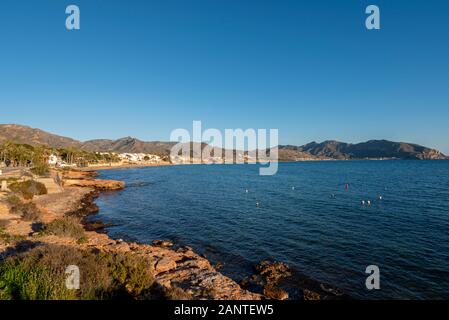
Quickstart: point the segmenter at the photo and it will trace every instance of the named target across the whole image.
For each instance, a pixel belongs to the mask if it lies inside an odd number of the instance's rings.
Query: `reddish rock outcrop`
[[[255,268],[258,273],[266,279],[267,283],[277,283],[283,279],[291,276],[291,272],[289,267],[285,263],[281,262],[271,262],[267,260],[262,260]]]
[[[62,178],[65,179],[92,179],[96,178],[98,174],[94,171],[77,171],[72,170],[68,171],[64,171],[62,174]]]
[[[67,179],[69,180],[64,180],[63,185],[65,187],[76,187],[93,188],[99,190],[119,190],[124,189],[125,185],[125,183],[121,181],[111,180],[87,180]]]
[[[306,289],[304,289],[303,292],[303,296],[304,300],[309,301],[316,301],[321,300],[321,295],[313,291]]]
[[[288,300],[289,296],[288,292],[280,288],[279,285],[282,281],[292,275],[290,268],[285,263],[279,262],[274,262],[266,260],[263,260],[255,266],[256,274],[241,281],[240,284],[242,287],[263,293],[264,296],[269,299],[280,300]]]
[[[276,287],[277,286],[271,285],[265,285],[263,289],[263,293],[265,297],[269,299],[280,300],[287,300],[289,299],[289,295],[286,291]]]

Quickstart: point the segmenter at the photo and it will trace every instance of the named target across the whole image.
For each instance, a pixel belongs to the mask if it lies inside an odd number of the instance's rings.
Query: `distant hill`
[[[372,140],[365,142],[356,144],[352,144],[335,141],[327,141],[320,143],[312,142],[302,146],[293,146],[291,145],[279,146],[279,161],[295,161],[329,159],[378,159],[382,158],[403,159],[414,159],[418,160],[429,159],[449,159],[443,154],[437,150],[414,144],[401,142],[393,142],[385,140]],[[53,147],[73,147],[88,151],[127,153],[148,153],[164,155],[168,155],[175,142],[163,142],[159,141],[151,142],[147,142],[131,137],[127,137],[115,140],[100,139],[83,142],[49,133],[42,130],[20,125],[12,124],[0,124],[0,143],[8,140],[17,143],[22,143],[34,145],[47,145]],[[216,154],[221,154],[223,150],[215,148]]]
[[[73,147],[80,148],[82,143],[70,138],[64,137],[49,133],[39,129],[32,128],[27,126],[12,124],[4,124],[0,126],[0,143],[8,140],[17,143],[35,145],[46,145],[54,147]]]
[[[300,147],[296,146],[289,145],[287,146],[280,146],[278,147],[278,151],[279,161],[288,161],[293,162],[298,161],[321,160],[326,160],[331,158],[329,158],[324,156],[314,155],[310,154],[310,153],[299,150]]]
[[[327,141],[320,143],[313,142],[299,147],[291,146],[280,146],[280,150],[293,150],[322,158],[339,159],[380,159],[384,158],[401,159],[429,160],[438,159],[447,159],[447,157],[439,151],[434,149],[429,148],[415,144],[400,142],[393,142],[385,140],[371,140],[366,142],[355,144],[351,144],[335,141]]]
[[[170,142],[145,142],[135,138],[130,137],[126,137],[116,140],[110,140],[104,139],[92,140],[84,142],[81,147],[83,150],[90,151],[107,152],[130,153],[138,153],[161,154],[168,154],[172,147],[176,143]]]

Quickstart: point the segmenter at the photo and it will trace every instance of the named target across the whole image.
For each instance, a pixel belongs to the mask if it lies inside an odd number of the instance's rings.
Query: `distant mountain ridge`
[[[320,143],[312,142],[303,146],[298,147],[292,146],[280,146],[280,150],[293,150],[318,157],[343,160],[344,159],[406,159],[423,160],[448,159],[444,154],[437,150],[415,144],[400,142],[394,142],[386,140],[372,140],[365,142],[354,144],[347,143],[330,140]]]
[[[125,137],[116,140],[100,139],[94,140],[90,140],[82,143],[81,149],[88,151],[107,152],[130,153],[149,153],[164,154],[168,154],[170,150],[175,143],[171,142],[162,142],[158,141],[152,142],[145,142],[135,138],[129,137]]]
[[[65,148],[72,147],[87,151],[96,152],[138,153],[168,154],[170,149],[175,144],[172,142],[145,142],[135,138],[127,137],[115,140],[105,139],[96,139],[83,142],[43,131],[43,130],[15,124],[0,124],[0,142],[9,141],[16,143],[35,145],[46,145],[57,148]]]
[[[361,143],[353,144],[329,140],[321,143],[312,142],[302,146],[282,145],[278,147],[280,161],[288,161],[346,159],[411,159],[420,160],[449,159],[444,154],[437,150],[415,144],[382,140],[372,140]],[[42,130],[15,124],[0,124],[0,143],[6,141],[35,145],[46,145],[57,148],[72,147],[88,151],[97,152],[138,153],[148,153],[168,155],[175,143],[158,141],[147,142],[131,137],[126,137],[115,140],[105,139],[99,139],[82,142],[69,138],[49,133]]]
[[[42,145],[47,145],[53,147],[73,147],[80,148],[82,143],[76,140],[70,138],[64,137],[46,132],[42,130],[33,128],[27,126],[12,124],[0,124],[0,142],[8,140],[17,143],[35,145],[41,144]]]

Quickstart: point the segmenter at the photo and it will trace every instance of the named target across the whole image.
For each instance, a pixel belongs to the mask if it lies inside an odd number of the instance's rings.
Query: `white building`
[[[162,160],[159,156],[151,154],[139,153],[122,153],[117,156],[123,161],[139,163],[140,162],[149,163],[158,163],[162,161]]]
[[[51,154],[48,160],[48,164],[51,165],[55,165],[57,164],[59,160],[57,156],[55,154]]]

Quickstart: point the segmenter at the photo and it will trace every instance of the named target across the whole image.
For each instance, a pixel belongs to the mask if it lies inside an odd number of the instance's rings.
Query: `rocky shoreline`
[[[103,221],[86,219],[100,210],[94,201],[101,192],[107,190],[119,190],[125,188],[125,184],[120,181],[106,180],[96,180],[97,173],[90,171],[67,171],[62,173],[62,177],[57,176],[63,186],[61,192],[37,196],[33,201],[41,213],[41,223],[48,224],[55,220],[67,217],[75,217],[80,219],[85,230],[85,238],[82,244],[70,238],[52,235],[42,235],[35,231],[32,223],[23,221],[12,214],[0,214],[0,219],[9,221],[6,231],[14,236],[20,236],[30,247],[46,245],[61,245],[74,247],[84,250],[96,250],[107,253],[117,253],[137,255],[148,259],[156,284],[164,290],[171,290],[175,289],[182,292],[182,297],[190,299],[225,300],[258,300],[265,299],[286,300],[290,298],[308,300],[337,299],[348,298],[338,289],[326,290],[316,282],[303,279],[302,293],[292,298],[282,286],[283,280],[292,279],[292,272],[289,267],[280,262],[264,261],[255,266],[255,274],[238,283],[221,273],[204,257],[196,253],[189,246],[177,246],[168,240],[156,240],[151,244],[141,244],[111,239],[105,232],[105,226]],[[0,242],[0,254],[7,255],[13,255],[23,250],[23,244],[15,248],[4,244]]]
[[[105,233],[101,232],[104,228],[104,224],[97,220],[93,222],[83,219],[83,224],[86,230],[91,230],[90,239],[91,245],[105,251],[109,251],[130,252],[150,258],[153,264],[154,275],[159,285],[163,287],[170,288],[174,286],[183,290],[194,299],[235,300],[260,300],[262,296],[243,289],[234,281],[218,272],[210,263],[207,259],[197,254],[189,246],[177,247],[170,241],[166,240],[154,240],[152,245],[146,244],[140,244],[118,240],[113,240]],[[80,208],[74,211],[68,212],[67,215],[75,215],[82,218],[85,218],[98,212],[98,207],[95,203],[95,199],[100,195],[96,189],[87,193],[80,201]]]
[[[5,214],[1,218],[8,221],[6,231],[14,236],[21,237],[21,244],[16,247],[0,244],[0,252],[5,257],[19,253],[24,250],[23,244],[26,243],[30,247],[49,245],[59,245],[76,247],[85,250],[96,250],[107,253],[120,253],[136,255],[148,258],[155,282],[163,289],[173,289],[182,290],[182,296],[191,299],[238,300],[260,300],[262,296],[243,289],[234,281],[218,272],[205,258],[197,254],[189,247],[175,247],[172,243],[165,241],[156,242],[152,245],[134,243],[111,239],[107,234],[100,233],[87,223],[84,218],[99,211],[95,201],[100,191],[109,190],[117,190],[119,186],[124,187],[124,182],[95,180],[95,174],[78,172],[73,174],[63,174],[62,181],[63,188],[62,192],[38,196],[33,201],[41,213],[40,219],[43,223],[47,224],[57,219],[73,216],[84,219],[85,238],[82,244],[70,238],[51,235],[41,235],[33,230],[33,223],[24,221],[11,214]],[[77,181],[75,185],[71,179]]]
[[[263,299],[286,300],[292,299],[309,300],[324,300],[347,299],[351,298],[341,290],[301,275],[282,262],[263,260],[254,266],[254,274],[245,278],[238,283],[241,289],[252,294],[250,300],[257,299]],[[190,247],[181,247],[174,245],[170,240],[154,240],[152,246],[176,251],[178,253],[189,252],[188,256],[194,255],[196,259],[200,258],[206,261],[208,266],[221,275],[217,270],[219,266],[212,266],[205,256],[194,253]],[[98,212],[98,208],[94,201],[99,195],[99,190],[103,190],[101,181],[98,189],[86,195],[86,197],[80,202],[84,205],[82,210],[70,214],[75,214],[81,217],[86,217]],[[107,227],[101,220],[93,220],[83,219],[83,223],[86,230],[93,231],[100,233],[106,233],[105,228]],[[80,179],[84,175],[89,179],[94,179],[97,175],[97,171],[83,171],[79,177],[72,175],[71,178]],[[168,278],[176,282],[177,276],[175,273],[168,276],[165,274],[163,278],[165,282]],[[116,182],[110,180],[113,190]],[[212,287],[208,286],[207,290],[216,290]],[[189,283],[184,283],[184,287],[189,287]],[[247,300],[247,296],[242,296],[243,300]],[[241,299],[234,296],[233,300]],[[207,299],[214,299],[212,296]]]

